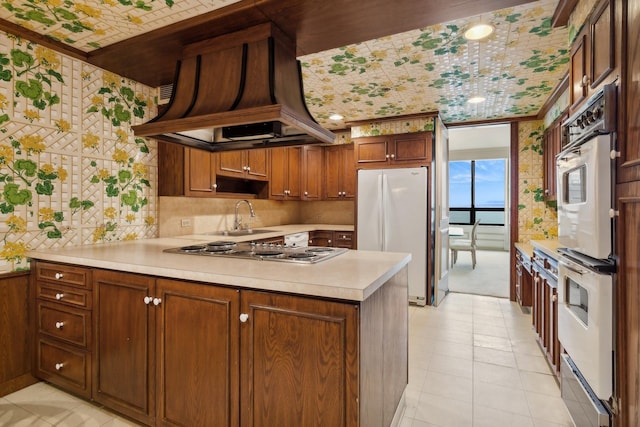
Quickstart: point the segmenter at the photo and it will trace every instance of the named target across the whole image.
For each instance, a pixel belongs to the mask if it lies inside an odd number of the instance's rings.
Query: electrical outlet
[[[185,219],[181,219],[181,227],[190,227],[191,225],[191,220],[187,218],[183,218]]]

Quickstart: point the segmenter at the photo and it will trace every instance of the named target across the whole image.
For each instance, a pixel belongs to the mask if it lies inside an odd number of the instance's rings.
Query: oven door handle
[[[581,154],[581,150],[580,147],[575,147],[572,149],[567,150],[564,152],[559,154],[558,157],[557,161],[558,163],[561,161],[565,162],[572,159],[577,158],[579,158]]]
[[[572,263],[570,264],[565,261],[561,259],[559,261],[560,265],[561,264],[569,270],[578,274],[582,275],[588,273],[589,271],[584,269],[580,269],[573,266],[576,265]]]

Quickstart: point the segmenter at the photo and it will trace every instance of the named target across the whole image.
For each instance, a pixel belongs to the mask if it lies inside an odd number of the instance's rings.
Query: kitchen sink
[[[257,234],[268,233],[273,233],[278,232],[278,230],[258,229],[243,229],[239,230],[229,230],[204,233],[208,235],[227,236],[244,236]]]

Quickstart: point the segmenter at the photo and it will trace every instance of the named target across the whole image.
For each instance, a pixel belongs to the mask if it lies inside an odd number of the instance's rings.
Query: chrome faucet
[[[250,215],[252,218],[255,217],[255,213],[252,205],[248,200],[244,199],[237,202],[235,206],[234,231],[235,230],[239,230],[242,224],[242,219],[238,212],[240,204],[244,202],[245,203],[247,204],[250,210]]]

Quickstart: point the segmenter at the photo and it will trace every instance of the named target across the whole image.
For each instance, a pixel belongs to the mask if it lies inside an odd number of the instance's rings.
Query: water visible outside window
[[[505,177],[506,159],[493,159],[489,160],[449,161],[449,172],[450,224],[472,224],[479,218],[482,225],[503,225],[505,217]]]

